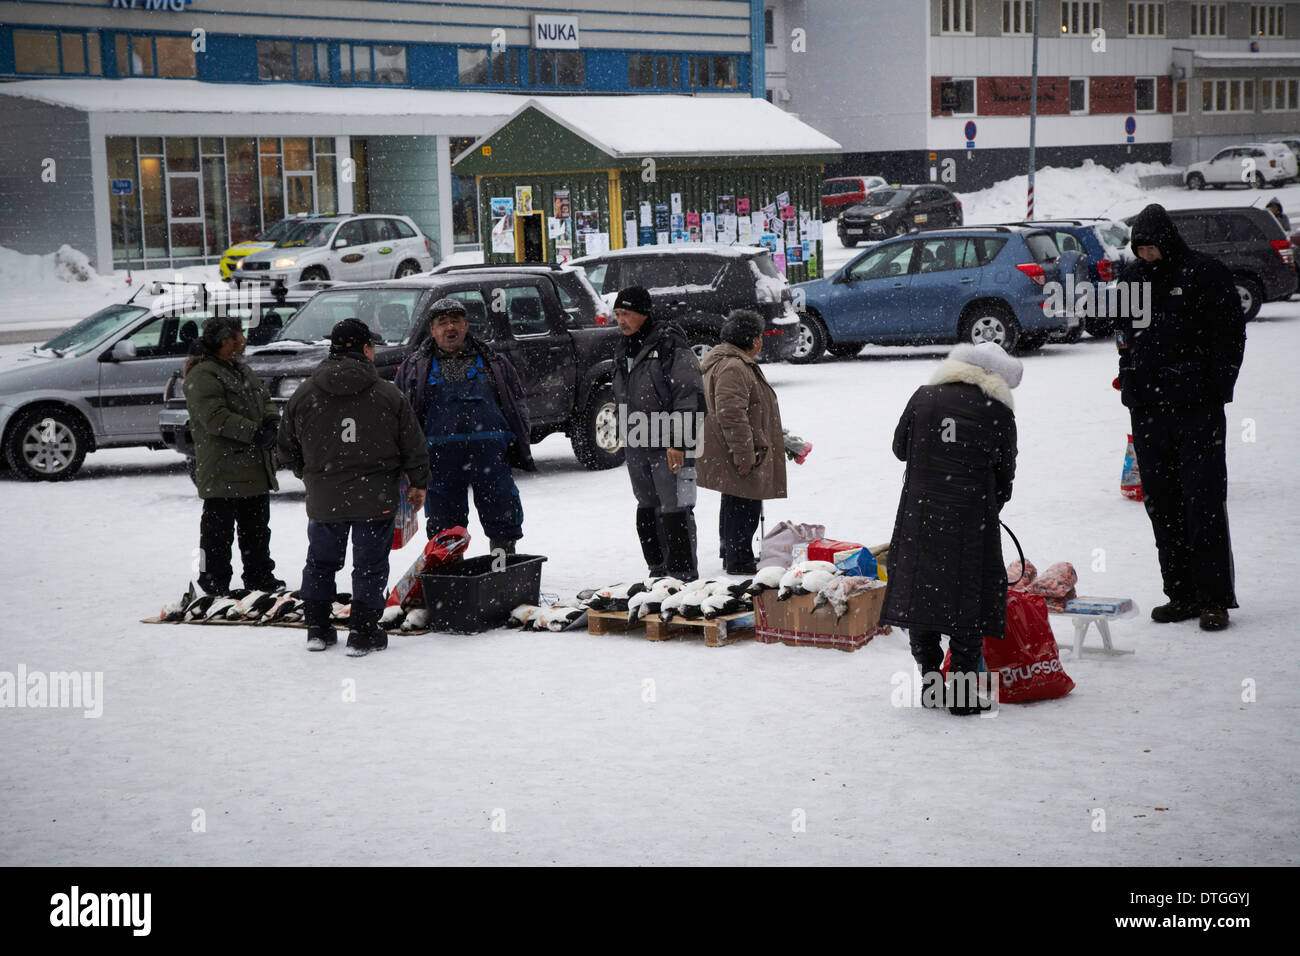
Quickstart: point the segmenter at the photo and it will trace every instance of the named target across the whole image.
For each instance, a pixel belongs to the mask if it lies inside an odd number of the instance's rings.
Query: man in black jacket
[[[429,311],[431,337],[403,360],[395,378],[396,387],[407,397],[426,438],[431,474],[425,506],[428,535],[468,523],[469,493],[473,488],[476,510],[493,549],[513,553],[522,533],[523,507],[510,467],[535,470],[530,447],[530,425],[520,380],[511,362],[470,333],[465,305],[461,300],[449,297],[434,302]]]
[[[636,528],[651,576],[667,574],[687,582],[698,577],[696,529],[693,511],[696,500],[696,466],[704,401],[702,377],[698,362],[683,332],[674,323],[653,320],[650,294],[643,287],[630,287],[617,294],[613,312],[623,336],[616,350],[613,386],[625,449],[625,459],[637,505]]]
[[[1230,271],[1216,258],[1190,250],[1161,205],[1147,206],[1132,222],[1131,246],[1139,258],[1124,269],[1118,282],[1129,284],[1129,301],[1147,301],[1143,314],[1122,317],[1116,336],[1119,358],[1119,385],[1123,404],[1130,409],[1135,453],[1141,474],[1144,502],[1153,527],[1167,602],[1150,613],[1156,622],[1182,621],[1199,615],[1202,629],[1219,630],[1228,626],[1228,609],[1237,607],[1226,507],[1225,404],[1231,402],[1244,351],[1246,325]],[[1141,285],[1145,293],[1139,300],[1132,294]]]
[[[373,335],[367,326],[355,318],[340,321],[331,332],[331,352],[288,401],[278,435],[280,455],[305,485],[309,544],[302,582],[309,650],[320,651],[337,642],[330,620],[331,604],[336,596],[335,575],[343,566],[349,533],[353,544],[353,585],[347,654],[357,656],[387,648],[387,636],[378,625],[384,606],[400,481],[404,474],[410,481],[408,499],[415,508],[422,504],[429,473],[427,453],[419,425],[407,401],[393,385],[381,379],[374,365]]]

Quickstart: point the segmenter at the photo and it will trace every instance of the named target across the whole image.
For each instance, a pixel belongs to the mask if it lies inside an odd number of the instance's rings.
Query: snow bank
[[[83,283],[100,278],[86,255],[64,243],[56,252],[43,255],[27,255],[0,245],[0,289],[8,290],[40,288],[57,289],[62,283],[77,282]]]
[[[1035,179],[1036,219],[1043,219],[1085,216],[1108,216],[1112,208],[1126,202],[1144,203],[1150,193],[1137,186],[1136,173],[1118,174],[1105,167],[1089,162],[1078,168],[1045,167],[1037,171]],[[1022,221],[1026,214],[1027,175],[1021,175],[1000,182],[984,190],[960,194],[966,224],[989,224]]]

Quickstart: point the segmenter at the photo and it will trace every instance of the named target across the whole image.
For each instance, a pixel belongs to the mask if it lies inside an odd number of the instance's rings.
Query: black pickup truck
[[[375,363],[382,377],[392,381],[402,359],[430,336],[426,315],[433,301],[449,296],[464,301],[472,332],[510,358],[521,379],[532,428],[532,444],[557,431],[568,434],[579,462],[591,470],[617,467],[624,459],[617,432],[617,414],[611,386],[615,349],[621,334],[616,326],[597,324],[563,305],[553,277],[544,270],[512,271],[508,269],[419,275],[401,279],[335,286],[314,296],[269,344],[247,348],[244,359],[265,384],[276,402],[282,406],[328,353],[327,336],[336,322],[352,316],[365,322],[385,340],[376,346]],[[177,374],[168,385],[159,424],[164,443],[193,459],[194,451],[185,401]]]

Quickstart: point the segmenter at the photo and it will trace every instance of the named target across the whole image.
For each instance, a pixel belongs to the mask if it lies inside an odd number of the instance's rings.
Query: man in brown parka
[[[759,523],[763,500],[786,497],[786,468],[782,424],[776,395],[757,364],[765,325],[761,316],[750,310],[733,310],[720,331],[721,344],[710,350],[701,363],[707,408],[700,459],[697,464],[698,486],[722,492],[719,529],[724,569],[728,574],[752,574],[757,570],[751,542]]]

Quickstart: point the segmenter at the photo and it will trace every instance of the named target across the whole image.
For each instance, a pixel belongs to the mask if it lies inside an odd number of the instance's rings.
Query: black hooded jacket
[[[409,403],[395,386],[381,378],[372,362],[360,354],[330,354],[292,395],[285,409],[278,435],[280,457],[305,482],[307,516],[318,523],[374,520],[395,515],[401,478],[405,473],[414,488],[426,488],[431,477],[424,433]]]
[[[1218,259],[1192,250],[1183,240],[1165,209],[1156,203],[1146,207],[1132,222],[1131,244],[1135,252],[1142,245],[1155,245],[1163,258],[1151,264],[1137,258],[1121,271],[1118,281],[1130,290],[1128,312],[1117,321],[1116,343],[1119,353],[1119,380],[1123,404],[1128,407],[1182,409],[1230,402],[1244,353],[1245,320],[1231,273]],[[1140,315],[1132,305],[1141,302]]]

